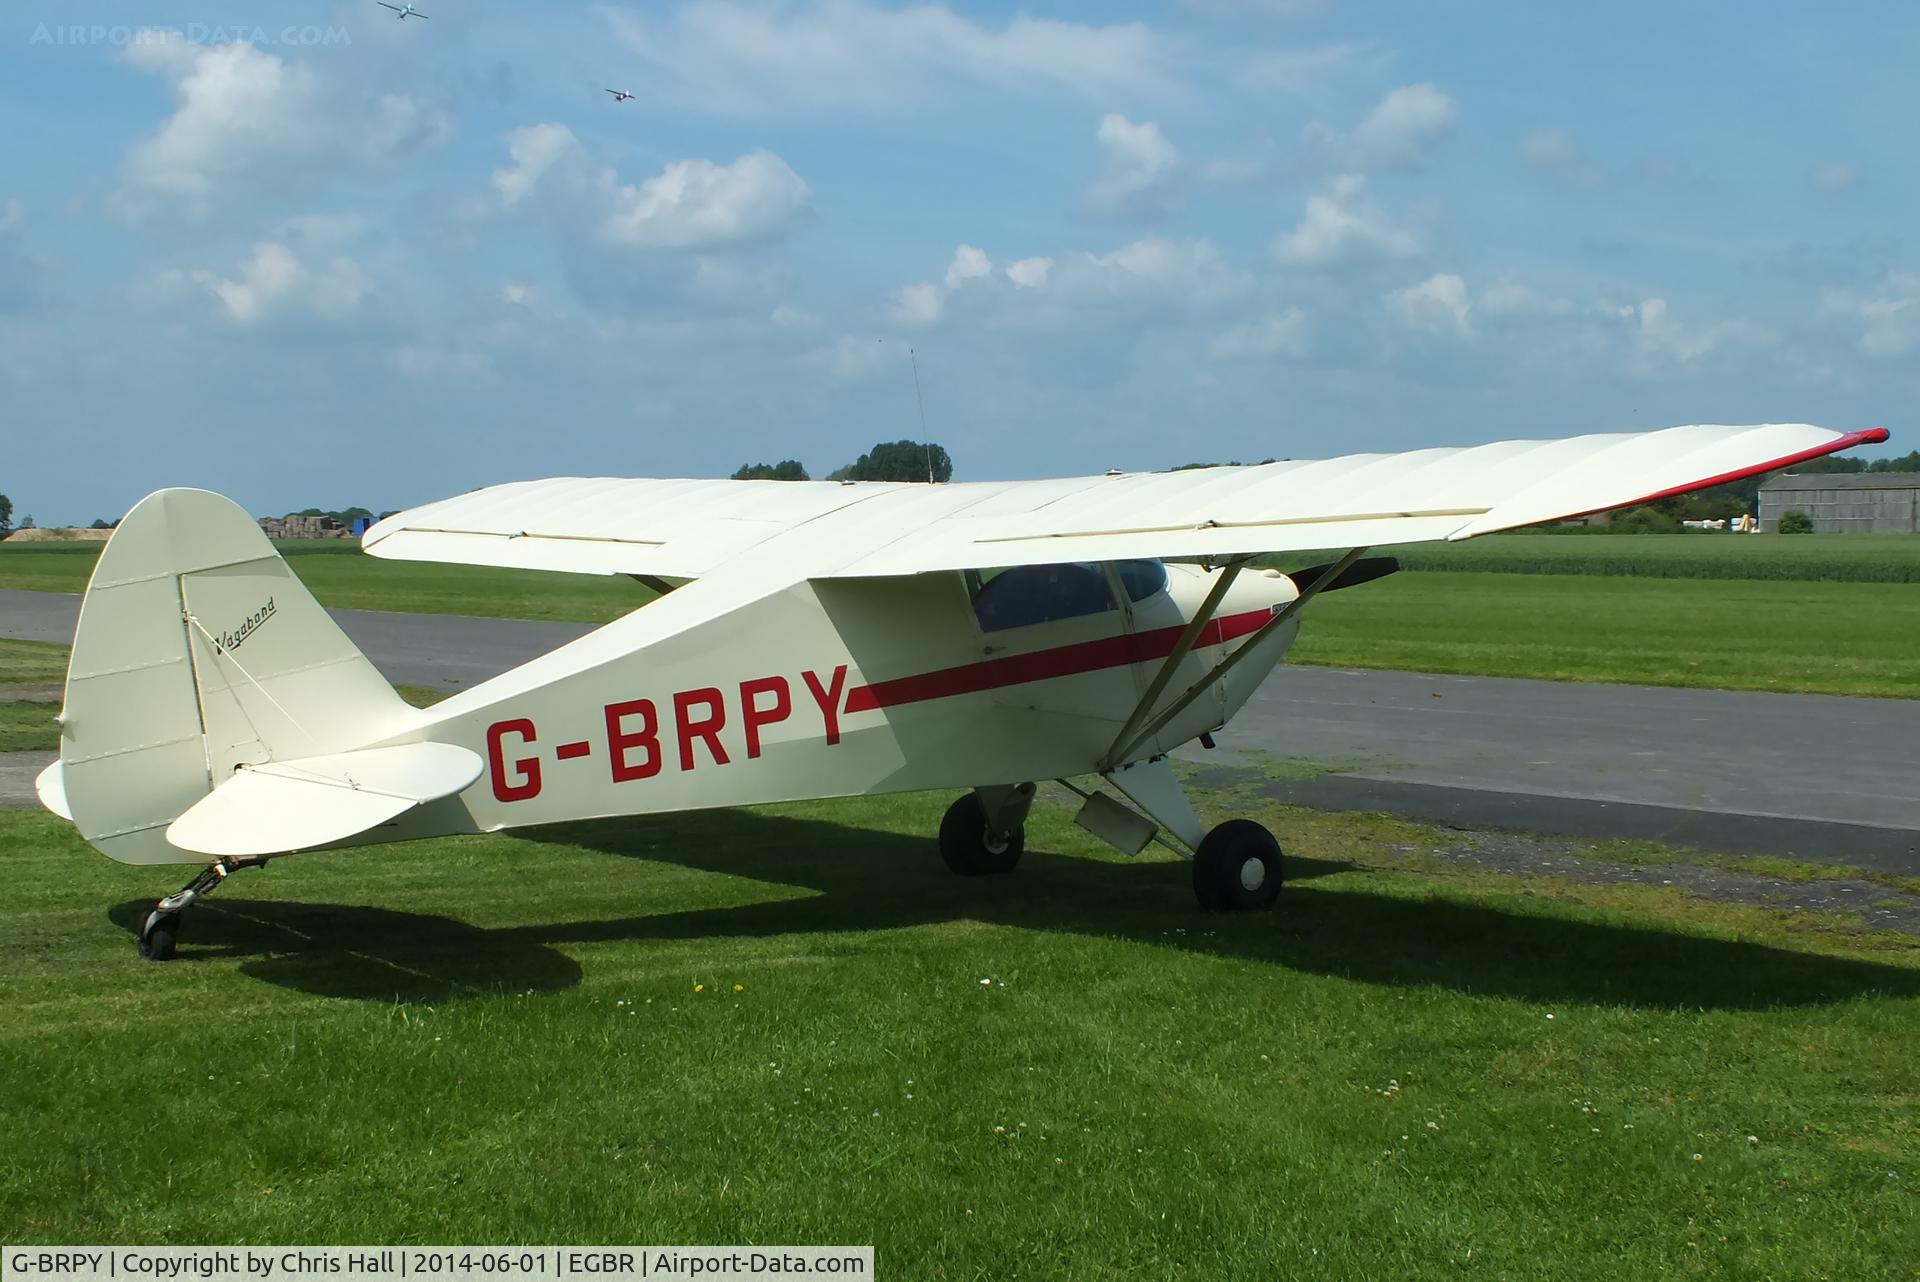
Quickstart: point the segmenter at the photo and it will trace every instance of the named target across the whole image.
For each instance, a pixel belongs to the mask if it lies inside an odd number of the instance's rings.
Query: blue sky
[[[0,30],[0,489],[44,525],[114,516],[160,485],[202,484],[264,513],[312,505],[398,507],[497,481],[553,474],[710,475],[795,455],[819,476],[881,439],[920,435],[907,352],[917,353],[929,433],[970,480],[1326,454],[1696,422],[1799,421],[1894,430],[1890,453],[1914,448],[1904,421],[1920,387],[1920,256],[1914,248],[1920,12],[1907,5],[1353,5],[1334,0],[1201,0],[1133,6],[892,5],[863,0],[689,0],[624,7],[421,1],[431,20],[399,22],[372,2],[273,7],[270,18],[188,4],[29,3]]]

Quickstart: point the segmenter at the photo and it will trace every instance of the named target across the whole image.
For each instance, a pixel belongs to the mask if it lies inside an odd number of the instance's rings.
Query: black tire
[[[1249,819],[1232,819],[1218,825],[1205,836],[1192,861],[1194,891],[1202,909],[1209,912],[1252,911],[1271,908],[1282,886],[1284,871],[1284,855],[1276,839],[1265,827]]]
[[[1001,842],[990,839],[984,810],[976,794],[969,793],[955,800],[943,818],[939,832],[940,853],[950,870],[964,876],[997,875],[1009,873],[1017,864],[1024,850],[1024,827],[1015,827]]]
[[[160,913],[156,911],[149,915],[140,932],[138,940],[138,949],[142,958],[151,961],[165,961],[174,958],[180,919],[179,913]]]

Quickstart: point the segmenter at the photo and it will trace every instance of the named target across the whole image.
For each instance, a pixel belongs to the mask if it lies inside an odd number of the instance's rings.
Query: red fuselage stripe
[[[1170,655],[1185,624],[1072,644],[853,687],[847,693],[845,711],[850,714],[1152,661]],[[1274,616],[1270,608],[1216,618],[1204,628],[1196,646],[1218,645],[1253,633]]]

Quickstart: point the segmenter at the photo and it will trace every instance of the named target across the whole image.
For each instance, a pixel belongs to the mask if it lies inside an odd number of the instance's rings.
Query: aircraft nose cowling
[[[1252,637],[1299,596],[1300,590],[1291,576],[1274,569],[1254,569],[1242,572],[1228,592],[1217,615],[1224,644],[1219,652],[1221,658],[1247,644],[1257,644],[1259,649],[1236,664],[1219,683],[1225,718],[1232,718],[1285,655],[1298,633],[1298,618],[1289,620],[1256,641]]]

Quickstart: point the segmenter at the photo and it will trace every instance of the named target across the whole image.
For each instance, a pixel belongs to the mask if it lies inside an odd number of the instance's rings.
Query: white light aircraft
[[[431,17],[416,9],[411,3],[401,5],[390,4],[387,0],[375,0],[378,4],[395,12],[397,20],[404,20],[411,17],[426,19]]]
[[[932,789],[966,789],[939,826],[938,850],[957,874],[1005,874],[1017,863],[1036,780],[1058,779],[1084,798],[1082,825],[1131,854],[1157,837],[1191,855],[1193,888],[1207,910],[1264,908],[1281,887],[1282,850],[1262,826],[1237,818],[1206,830],[1183,794],[1166,754],[1225,726],[1294,641],[1304,606],[1395,568],[1367,546],[1457,539],[1675,496],[1888,437],[1884,430],[1712,426],[1170,472],[1001,483],[914,484],[700,480],[554,479],[494,486],[387,517],[363,536],[376,557],[631,576],[662,594],[593,633],[425,710],[408,706],[337,628],[239,506],[205,490],[164,489],[138,503],[105,546],[83,601],[65,689],[60,758],[38,780],[39,796],[105,855],[128,864],[202,863],[200,874],[146,917],[138,942],[149,958],[172,954],[184,909],[235,871],[287,853],[599,817]],[[1334,563],[1290,575],[1250,565],[1254,555],[1349,547]]]
[[[629,92],[624,90],[608,89],[606,91],[613,95],[617,103],[629,100],[635,96]]]

